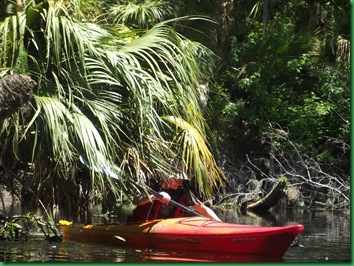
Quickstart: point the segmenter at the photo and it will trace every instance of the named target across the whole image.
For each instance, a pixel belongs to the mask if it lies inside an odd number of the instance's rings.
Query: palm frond
[[[198,130],[186,121],[179,117],[167,116],[164,119],[177,127],[179,134],[177,134],[173,142],[180,148],[180,152],[177,154],[181,154],[187,168],[186,170],[190,172],[196,179],[200,189],[200,193],[209,197],[213,194],[213,190],[223,183],[224,177],[222,173],[218,168],[208,147],[206,139],[202,136]]]
[[[136,27],[144,28],[148,28],[148,27],[164,20],[173,13],[172,7],[169,1],[162,0],[158,0],[150,1],[146,0],[139,3],[134,2],[130,2],[126,4],[114,5],[110,8],[109,17],[114,24],[124,24],[131,25],[135,23],[137,24]]]
[[[36,5],[33,0],[26,9],[0,23],[0,65],[5,73],[19,64],[19,54],[25,55],[28,70],[38,83],[38,87],[34,90],[31,110],[21,117],[17,114],[2,124],[7,126],[13,124],[9,129],[1,128],[1,135],[5,140],[0,145],[8,151],[12,149],[13,156],[18,160],[32,165],[37,188],[53,177],[58,184],[62,179],[74,183],[87,168],[91,178],[87,178],[90,189],[101,191],[111,188],[114,192],[125,188],[127,184],[142,183],[156,174],[167,175],[171,168],[170,158],[183,156],[191,173],[200,184],[201,189],[207,196],[222,178],[216,167],[203,135],[207,131],[199,104],[200,94],[200,83],[205,81],[211,72],[213,53],[197,43],[190,41],[174,31],[171,25],[179,20],[164,21],[155,25],[156,21],[152,17],[162,21],[169,15],[169,5],[164,1],[145,1],[142,10],[131,6],[132,13],[117,15],[117,23],[132,18],[137,14],[143,14],[138,22],[150,30],[134,30],[130,24],[110,26],[86,21],[82,11],[83,1],[77,0],[69,2],[63,1],[45,1]],[[87,166],[79,161],[84,158]],[[165,117],[179,117],[174,120]]]

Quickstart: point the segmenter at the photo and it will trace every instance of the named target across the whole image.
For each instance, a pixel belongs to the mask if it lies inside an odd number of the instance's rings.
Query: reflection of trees
[[[317,230],[314,226],[311,231],[311,236],[308,240],[310,245],[312,241],[318,245],[318,240],[315,239],[321,239],[321,241],[336,244],[339,240],[343,240],[342,241],[341,245],[346,242],[350,243],[350,226],[351,228],[350,214],[344,215],[338,215],[333,212],[325,211],[307,211],[307,215],[308,223],[313,224],[321,224]]]

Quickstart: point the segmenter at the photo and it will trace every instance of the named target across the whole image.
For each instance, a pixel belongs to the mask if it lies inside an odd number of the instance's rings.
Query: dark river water
[[[292,210],[272,211],[272,214],[264,217],[260,217],[250,213],[243,215],[233,210],[222,211],[216,210],[217,213],[222,220],[226,222],[268,226],[275,226],[293,224],[300,224],[304,225],[305,229],[296,239],[293,244],[281,259],[277,260],[266,258],[236,256],[229,254],[215,254],[199,252],[186,252],[175,250],[156,250],[148,249],[120,248],[99,244],[72,242],[73,241],[54,243],[50,243],[45,240],[15,241],[0,241],[0,261],[5,262],[139,262],[151,262],[155,261],[166,262],[186,262],[197,261],[204,262],[208,261],[221,262],[225,261],[232,262],[304,262],[351,262],[350,214],[328,212],[309,210]]]

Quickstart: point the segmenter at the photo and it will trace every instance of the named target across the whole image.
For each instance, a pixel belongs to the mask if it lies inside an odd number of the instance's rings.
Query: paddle
[[[180,208],[190,214],[197,215],[195,216],[205,217],[199,213],[198,212],[183,205],[173,200],[170,200],[169,204],[171,204],[173,206]],[[153,193],[155,197],[162,198],[164,197],[158,192],[153,190],[154,189],[149,188],[149,190]]]

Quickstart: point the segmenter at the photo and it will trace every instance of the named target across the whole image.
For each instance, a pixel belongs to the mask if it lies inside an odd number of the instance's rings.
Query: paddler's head
[[[178,164],[175,169],[175,173],[169,176],[168,179],[163,182],[162,187],[164,189],[171,189],[176,190],[181,186],[182,186],[184,180],[189,180],[187,175],[183,172],[183,168],[182,165]]]

